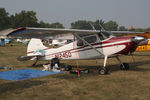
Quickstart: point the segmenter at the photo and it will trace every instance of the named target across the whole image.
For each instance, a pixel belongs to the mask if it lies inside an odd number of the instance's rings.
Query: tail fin
[[[32,38],[29,43],[27,49],[27,56],[40,55],[44,55],[45,53],[44,49],[48,48],[47,47],[43,45],[43,44],[40,39],[38,39]]]

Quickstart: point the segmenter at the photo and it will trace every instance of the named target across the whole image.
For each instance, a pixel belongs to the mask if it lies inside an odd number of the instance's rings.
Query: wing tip
[[[16,29],[9,33],[7,36],[11,36],[11,35],[16,33],[22,31],[26,30],[26,27],[20,27]]]

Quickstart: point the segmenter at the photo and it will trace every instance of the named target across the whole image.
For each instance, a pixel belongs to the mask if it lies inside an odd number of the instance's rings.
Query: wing
[[[80,36],[92,34],[102,33],[103,34],[100,30],[87,30],[71,29],[66,29],[50,28],[40,28],[26,27],[22,27],[20,28],[19,28],[11,32],[6,36],[10,37],[14,37],[17,38],[15,37],[32,38],[45,38],[52,39],[56,39],[60,37],[65,36],[69,34],[73,35],[84,42],[84,43],[88,45],[101,55],[103,55],[103,53],[102,53],[95,48],[86,41],[80,37]]]
[[[7,29],[0,31],[0,37],[3,38],[7,38],[5,37],[15,29],[9,28],[11,29]]]
[[[127,31],[110,31],[114,34],[112,35],[119,36],[132,35],[136,36],[138,34],[142,34],[146,32],[139,32]]]
[[[14,30],[7,35],[9,37],[13,37],[17,38],[15,37],[26,38],[45,38],[54,39],[59,38],[64,36],[65,37],[71,34],[71,35],[75,33],[76,34],[95,34],[100,32],[101,31],[90,30],[86,30],[70,29],[66,29],[50,28],[40,28],[26,27],[22,27],[20,28],[19,28],[15,30]]]

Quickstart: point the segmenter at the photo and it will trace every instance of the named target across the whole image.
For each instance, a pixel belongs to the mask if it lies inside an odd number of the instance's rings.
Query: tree
[[[85,20],[81,20],[77,21],[73,23],[71,23],[71,28],[74,29],[92,29],[92,28],[89,22]]]
[[[39,26],[39,27],[46,28],[64,28],[64,26],[58,22],[50,24],[48,23],[46,23],[42,21],[40,21]]]
[[[150,27],[145,30],[148,32],[150,32]]]
[[[127,29],[130,31],[135,31],[135,28],[130,28],[132,29]]]
[[[58,22],[50,24],[49,23],[49,27],[52,28],[64,28],[64,26]]]
[[[120,26],[118,30],[121,31],[126,31],[129,30],[124,27],[124,26]]]
[[[15,16],[13,17],[13,21],[12,24],[13,22],[12,26],[15,28],[20,27],[37,27],[38,25],[38,21],[37,23],[38,19],[36,17],[36,13],[33,11],[23,11],[25,10],[21,11],[19,14],[15,14]]]
[[[10,24],[10,23],[9,12],[8,14],[4,8],[0,8],[0,30],[6,29],[9,28]]]
[[[48,28],[49,26],[49,24],[42,21],[40,21],[39,26],[40,27],[44,28]]]
[[[93,23],[94,26],[96,30],[102,30],[104,27],[104,22],[101,18],[101,20],[97,20],[94,22]]]
[[[146,30],[142,28],[135,28],[135,30],[133,31],[138,32],[144,32]]]
[[[118,27],[118,24],[114,21],[110,21],[104,24],[104,28],[108,31],[117,31]]]
[[[71,23],[71,28],[74,29],[82,29],[93,30],[93,28],[94,26],[94,29],[99,30],[101,30],[101,25],[103,28],[104,24],[104,21],[102,20],[96,20],[95,22],[93,21],[79,20],[73,23]]]

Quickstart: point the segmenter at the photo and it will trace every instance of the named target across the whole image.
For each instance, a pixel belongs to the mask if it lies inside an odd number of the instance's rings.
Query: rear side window
[[[84,45],[83,41],[79,40],[78,39],[77,46],[83,46]]]

